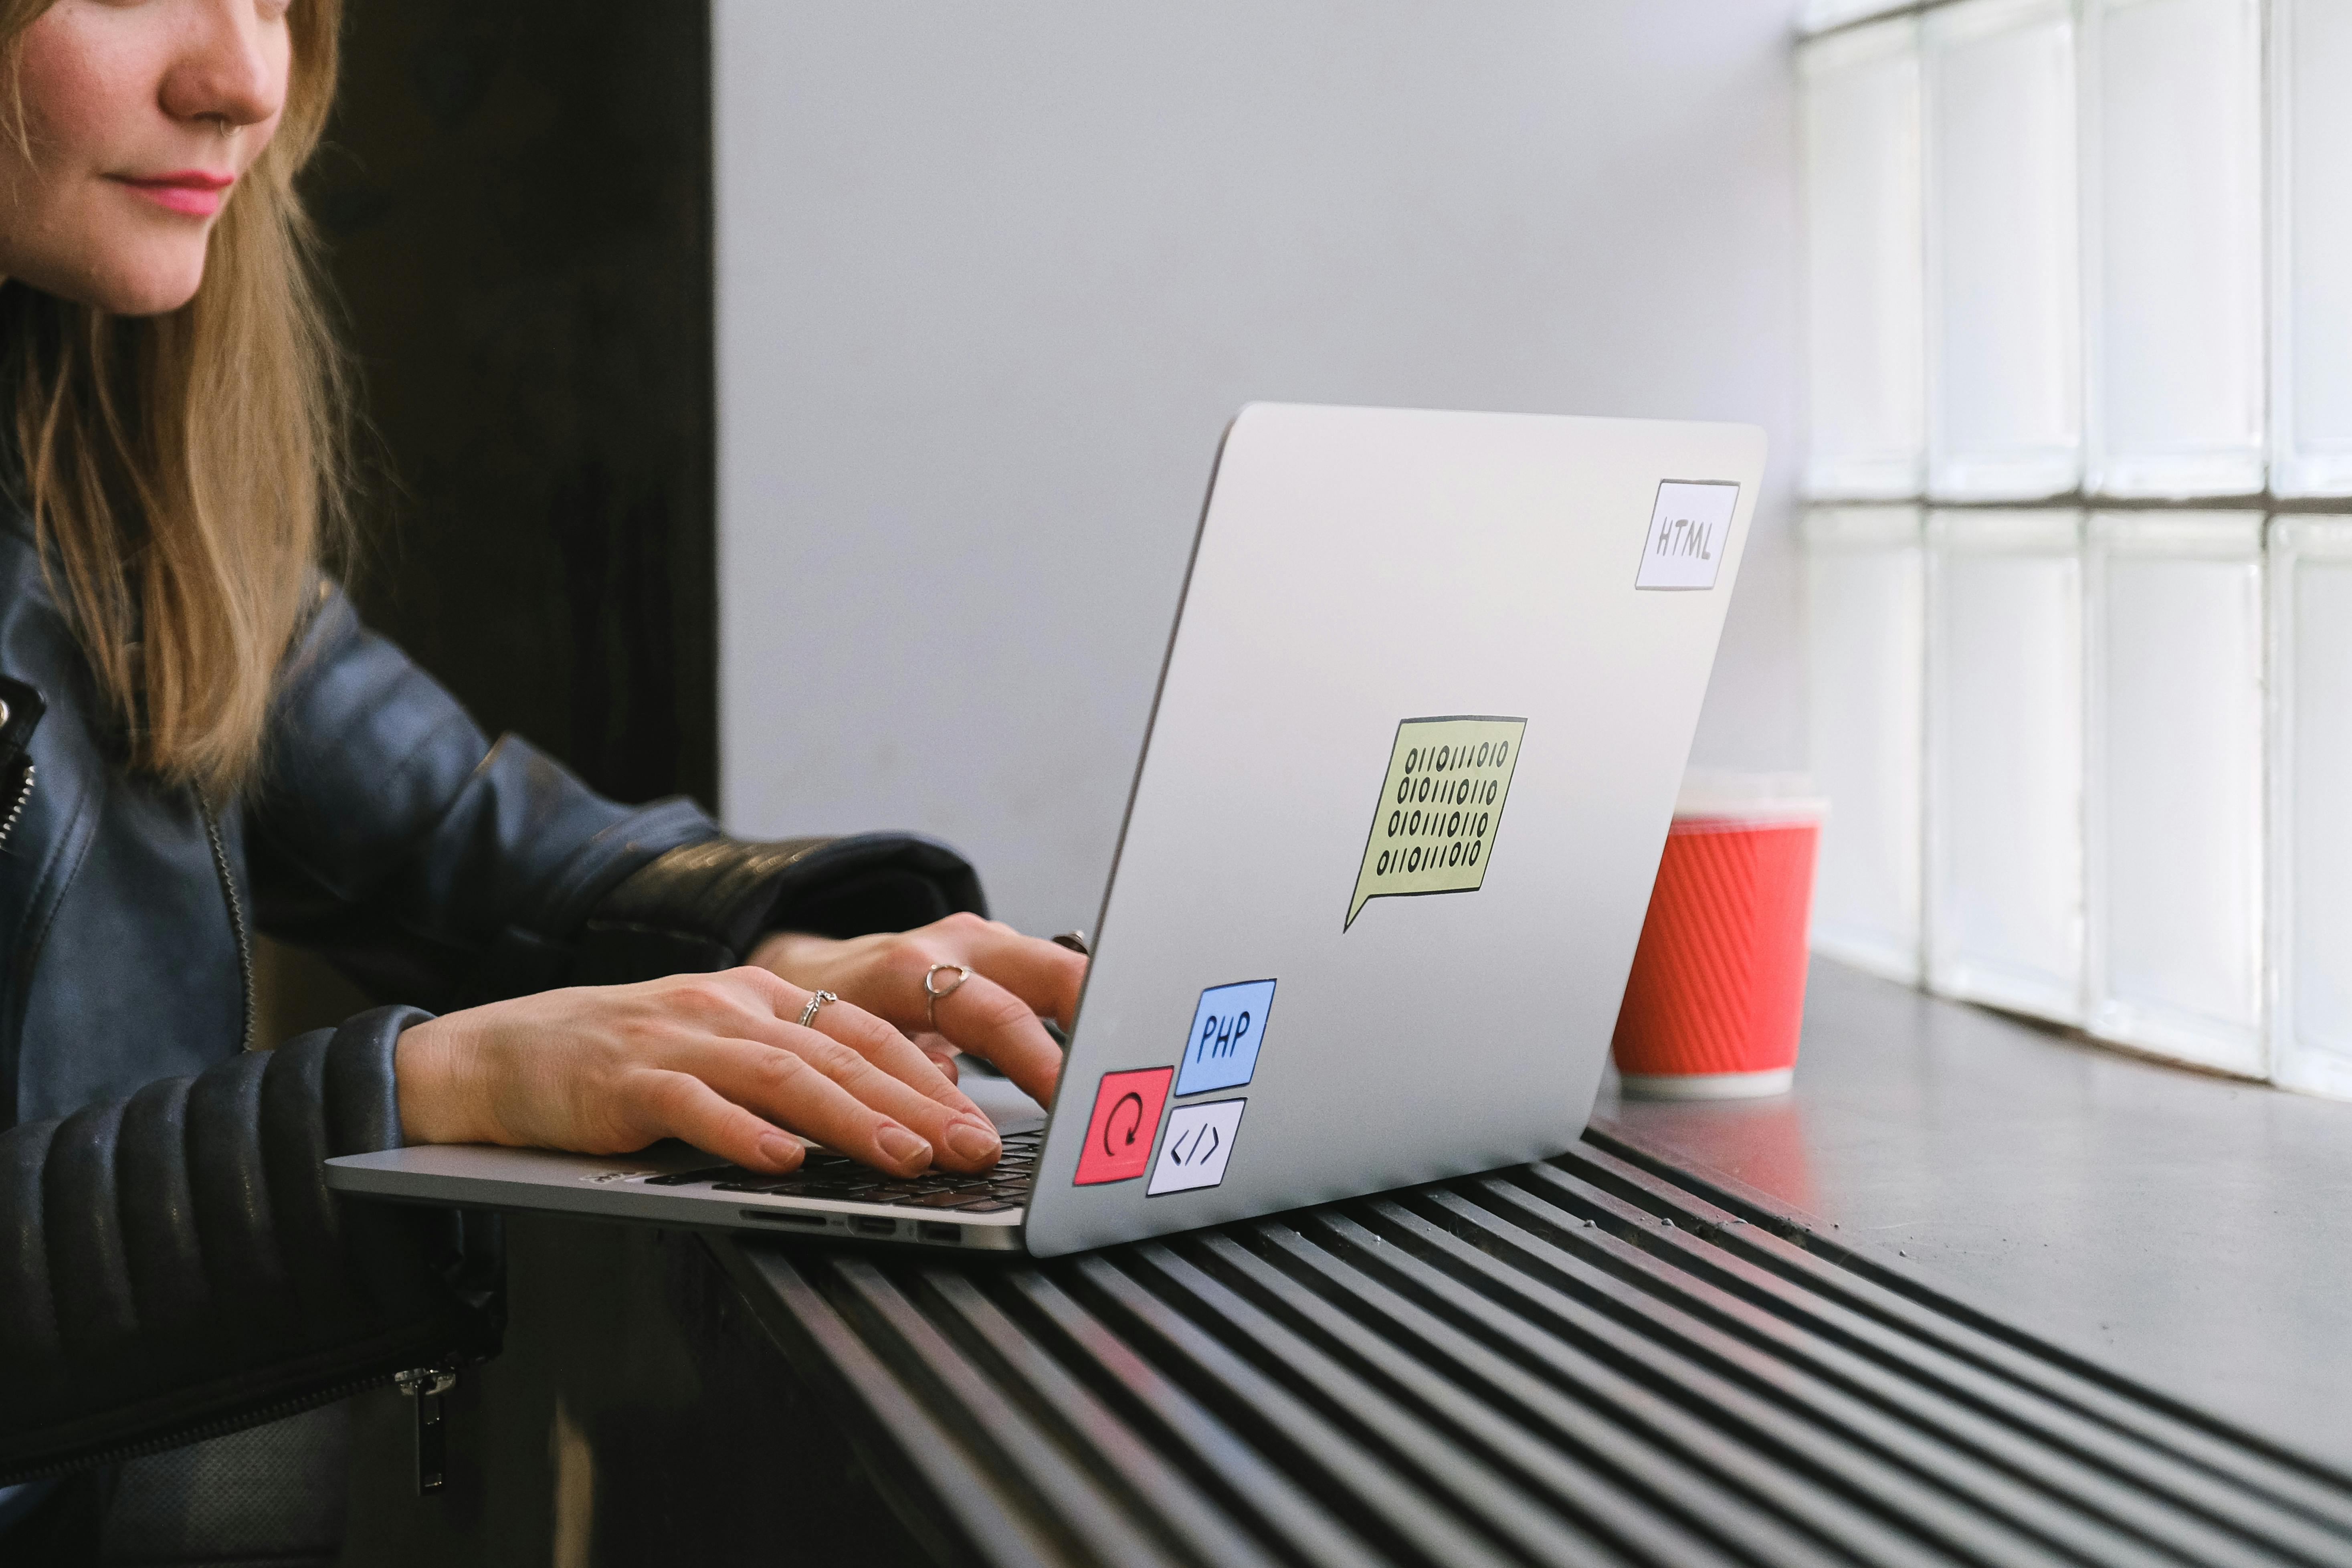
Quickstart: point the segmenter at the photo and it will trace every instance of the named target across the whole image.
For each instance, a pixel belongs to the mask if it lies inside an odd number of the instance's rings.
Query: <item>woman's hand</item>
[[[755,1171],[783,1173],[799,1165],[804,1151],[786,1128],[889,1173],[912,1176],[933,1164],[971,1172],[992,1166],[1002,1150],[994,1127],[902,1032],[844,1000],[826,1004],[805,1028],[797,1023],[811,994],[763,968],[746,967],[718,973],[681,974],[638,984],[554,990],[450,1014],[404,1031],[395,1047],[399,1110],[406,1136],[422,1142],[486,1142],[600,1153],[628,1152],[671,1136]]]
[[[1075,1016],[1087,960],[1076,952],[974,915],[958,914],[913,931],[839,941],[791,932],[772,936],[756,948],[749,960],[795,985],[830,991],[908,1034],[950,1073],[950,1044],[993,1063],[1040,1105],[1049,1105],[1063,1056],[1040,1019],[1051,1016],[1066,1028]],[[953,990],[932,1004],[925,978],[941,964],[971,970],[971,977],[960,984],[954,973],[942,969],[931,982],[933,991]]]

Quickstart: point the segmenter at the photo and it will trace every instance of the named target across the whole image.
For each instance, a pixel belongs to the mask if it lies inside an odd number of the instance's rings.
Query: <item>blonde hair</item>
[[[188,305],[157,318],[118,317],[11,282],[0,286],[0,407],[13,403],[22,480],[46,565],[105,699],[124,726],[131,766],[223,799],[247,786],[257,771],[276,672],[316,598],[318,571],[343,535],[347,442],[343,365],[320,300],[313,238],[294,184],[323,131],[333,90],[341,0],[297,0],[289,14],[292,55],[285,111],[270,143],[239,182],[211,234],[203,283]],[[33,155],[14,67],[22,33],[54,0],[0,0],[0,65],[7,68],[12,123],[0,156]]]

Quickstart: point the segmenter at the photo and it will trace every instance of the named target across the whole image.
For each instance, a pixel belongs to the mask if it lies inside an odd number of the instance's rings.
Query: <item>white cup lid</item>
[[[1747,773],[1694,768],[1686,771],[1675,809],[1675,818],[1739,819],[1821,822],[1829,812],[1829,800],[1814,793],[1811,775],[1799,773]]]

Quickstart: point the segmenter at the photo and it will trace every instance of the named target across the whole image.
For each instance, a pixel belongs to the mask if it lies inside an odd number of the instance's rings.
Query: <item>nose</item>
[[[265,20],[255,0],[181,0],[188,19],[180,53],[162,83],[162,108],[176,120],[215,121],[235,128],[272,120],[283,107],[286,89],[287,55],[283,23]]]

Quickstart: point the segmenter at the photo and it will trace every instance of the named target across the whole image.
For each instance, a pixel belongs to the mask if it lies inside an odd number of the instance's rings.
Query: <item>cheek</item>
[[[19,49],[20,89],[37,168],[68,177],[107,168],[145,120],[155,116],[160,64],[146,58],[149,30],[126,26],[120,9],[89,5],[87,0],[60,0],[26,29]]]
[[[157,223],[104,175],[139,162],[139,134],[162,116],[154,96],[160,69],[146,45],[152,31],[125,25],[140,17],[138,8],[93,5],[88,0],[61,0],[26,29],[19,49],[19,81],[32,156],[29,163],[14,144],[0,141],[0,276],[17,276],[37,288],[126,313],[147,313],[183,303],[202,276],[205,238],[201,228]]]

